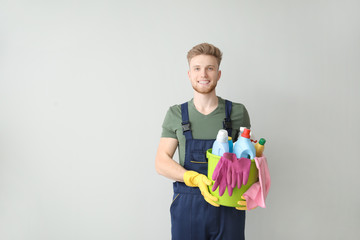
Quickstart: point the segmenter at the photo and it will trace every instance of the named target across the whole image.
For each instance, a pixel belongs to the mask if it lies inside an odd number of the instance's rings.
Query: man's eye
[[[210,67],[207,69],[212,70],[215,68]]]
[[[196,71],[199,71],[201,69],[199,68],[195,68]]]

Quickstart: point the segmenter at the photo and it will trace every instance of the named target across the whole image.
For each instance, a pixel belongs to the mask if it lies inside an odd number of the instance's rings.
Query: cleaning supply
[[[218,198],[210,194],[208,188],[212,183],[213,182],[204,175],[194,171],[186,171],[183,176],[184,181],[187,186],[192,187],[198,187],[205,200],[206,201],[210,204],[216,207],[219,207],[220,205],[214,202],[218,202]]]
[[[232,137],[228,137],[229,148],[229,152],[232,153],[233,153],[233,142]]]
[[[250,141],[254,144],[256,144],[258,142],[257,138],[252,130],[250,133]],[[245,127],[240,127],[240,136],[244,131]]]
[[[209,186],[209,191],[212,195],[217,197],[218,199],[217,203],[223,206],[232,207],[239,207],[238,201],[240,200],[242,195],[250,188],[252,184],[258,181],[259,181],[258,176],[258,170],[255,164],[255,162],[252,158],[251,163],[250,170],[248,180],[246,185],[243,184],[241,188],[240,189],[236,187],[234,188],[231,197],[229,193],[229,188],[227,187],[223,195],[221,197],[219,194],[219,186],[214,192],[212,189],[213,186]],[[206,150],[206,155],[208,159],[208,175],[207,173],[208,178],[212,180],[214,175],[215,169],[219,163],[221,157],[215,155],[211,153],[211,149]],[[226,157],[227,153],[223,155]],[[227,174],[226,177],[227,179]]]
[[[261,138],[258,143],[255,144],[256,156],[257,157],[261,157],[263,154],[264,149],[264,145],[266,142],[267,141],[263,138]]]
[[[236,155],[232,153],[226,152],[225,152],[223,156],[221,156],[220,160],[216,166],[212,176],[212,179],[215,181],[211,191],[215,191],[219,186],[219,195],[221,196],[223,195],[225,191],[227,186],[229,186],[227,182],[227,178],[228,170],[232,162],[232,157],[234,156],[236,160]],[[228,191],[230,197],[232,194],[232,190],[231,193]]]
[[[213,144],[212,149],[212,154],[219,156],[222,156],[225,152],[229,152],[229,151],[228,132],[226,130],[222,129],[221,128],[218,132],[217,137]]]
[[[245,197],[247,204],[248,209],[252,209],[258,206],[264,208],[266,207],[265,202],[265,200],[268,194],[271,184],[271,180],[269,171],[266,157],[264,155],[261,157],[255,157],[255,161],[259,176],[259,181],[253,184],[243,195]]]
[[[250,137],[250,129],[245,128],[243,132],[237,141],[235,142],[234,147],[234,153],[235,153],[237,158],[245,158],[254,159],[254,158],[256,155],[255,147],[254,146],[251,142]]]
[[[247,158],[243,158],[237,159],[235,155],[235,159],[232,162],[232,163],[228,169],[227,179],[228,185],[228,190],[230,193],[230,187],[232,193],[232,189],[236,186],[240,189],[242,185],[246,185],[248,181],[251,163],[251,160]]]
[[[226,152],[220,159],[213,173],[212,178],[215,182],[211,190],[214,191],[219,187],[219,195],[222,196],[227,188],[228,190],[228,195],[232,197],[233,190],[236,186],[240,189],[242,185],[246,185],[248,181],[251,163],[251,160],[247,158],[242,158],[238,159],[234,153],[230,153]]]

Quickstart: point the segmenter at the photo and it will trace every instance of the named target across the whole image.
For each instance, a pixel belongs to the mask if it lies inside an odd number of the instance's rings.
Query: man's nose
[[[201,72],[201,76],[204,77],[208,76],[207,75],[207,73],[206,69],[203,69]]]

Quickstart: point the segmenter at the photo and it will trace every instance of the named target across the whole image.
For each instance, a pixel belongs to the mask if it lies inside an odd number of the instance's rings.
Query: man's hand
[[[208,188],[212,183],[213,182],[204,175],[193,171],[186,171],[183,177],[184,181],[187,186],[194,187],[199,187],[201,193],[206,201],[210,204],[216,207],[219,207],[220,205],[216,203],[219,199],[212,195],[211,195],[208,189]]]

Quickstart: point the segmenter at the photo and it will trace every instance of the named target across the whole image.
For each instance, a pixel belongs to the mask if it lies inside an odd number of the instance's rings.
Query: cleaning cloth
[[[253,184],[243,195],[245,197],[247,204],[248,209],[252,209],[258,206],[264,208],[266,207],[265,202],[265,200],[268,194],[270,188],[271,182],[270,175],[269,171],[266,157],[264,155],[261,157],[256,157],[254,158],[259,175],[259,181]]]

